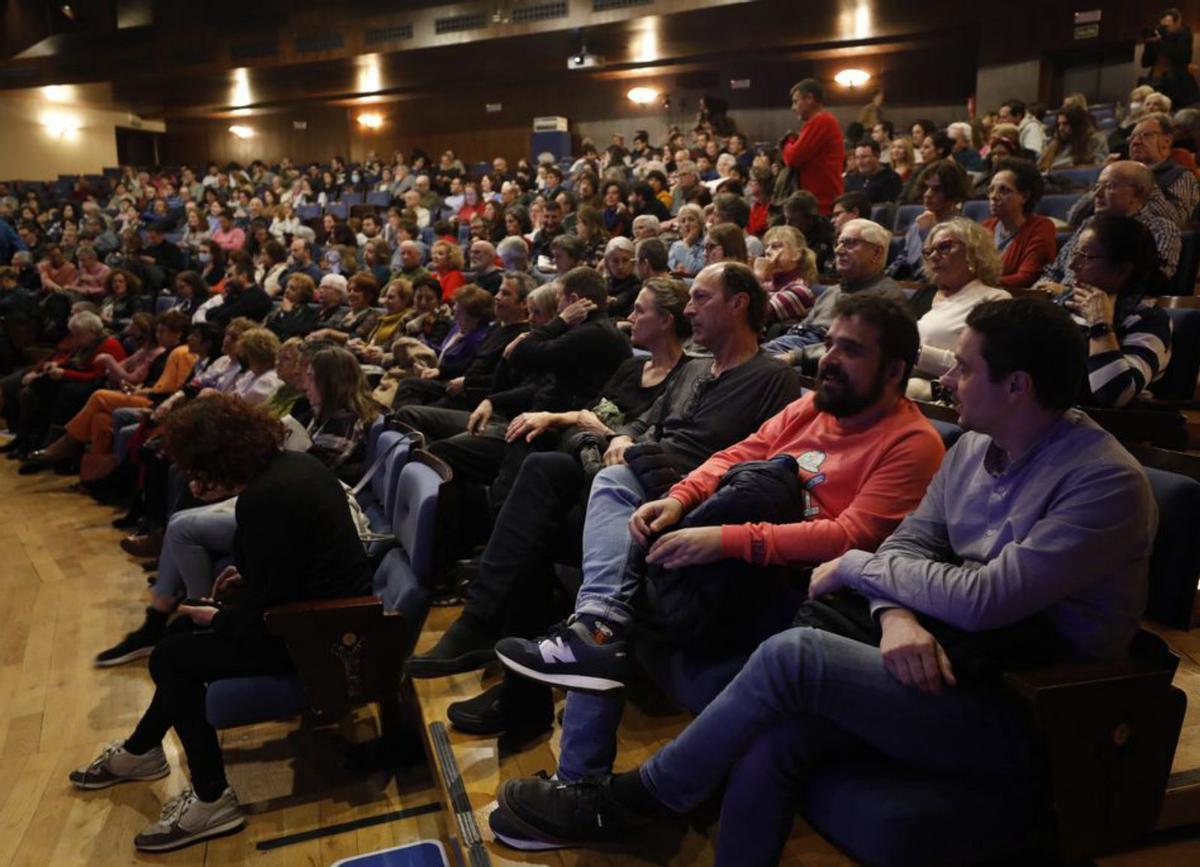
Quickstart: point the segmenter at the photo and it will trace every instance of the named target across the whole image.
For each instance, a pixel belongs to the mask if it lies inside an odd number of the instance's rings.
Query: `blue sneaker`
[[[495,645],[496,657],[512,671],[539,682],[568,689],[596,692],[605,692],[624,688],[627,659],[626,646],[603,621],[596,620],[592,629],[574,615],[568,622],[556,625],[547,636],[537,639],[504,638]]]

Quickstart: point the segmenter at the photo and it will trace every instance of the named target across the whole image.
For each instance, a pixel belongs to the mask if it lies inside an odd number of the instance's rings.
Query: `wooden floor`
[[[68,489],[70,479],[53,475],[18,477],[13,463],[0,459],[0,865],[123,865],[147,863],[189,865],[328,865],[344,857],[423,839],[450,841],[454,820],[444,810],[271,848],[279,838],[429,805],[443,794],[426,769],[416,769],[405,779],[342,770],[344,740],[365,741],[376,731],[375,716],[364,712],[342,729],[308,729],[299,724],[266,724],[225,732],[223,744],[230,779],[252,816],[245,832],[169,855],[139,856],[132,847],[132,835],[157,817],[161,802],[185,785],[178,745],[170,735],[166,747],[174,771],[169,779],[150,784],[129,784],[98,792],[80,793],[66,783],[69,770],[91,759],[102,744],[128,734],[152,692],[144,661],[103,671],[91,667],[92,656],[139,623],[145,599],[143,570],[116,547],[120,534],[108,525],[115,513]],[[711,827],[691,831],[672,851],[645,859],[585,852],[519,853],[492,842],[486,825],[500,780],[554,770],[558,754],[558,730],[518,749],[491,738],[470,737],[449,730],[450,741],[485,848],[493,864],[596,865],[704,865],[712,862]],[[619,770],[640,763],[688,721],[685,716],[652,703],[628,708],[619,740]],[[1189,694],[1189,710],[1174,770],[1200,769],[1200,631],[1162,633],[1184,658],[1177,681]],[[447,703],[474,695],[498,675],[489,671],[415,683],[426,723],[444,721]],[[1100,860],[1101,866],[1200,864],[1200,834],[1148,842],[1132,851]],[[852,863],[798,820],[784,857],[788,864],[841,865]],[[430,646],[457,613],[450,609],[434,609],[418,647]]]
[[[139,856],[132,846],[133,835],[158,817],[161,802],[186,785],[178,744],[171,734],[165,746],[174,771],[168,779],[149,784],[133,783],[95,792],[78,792],[67,783],[68,771],[92,759],[103,744],[128,734],[149,700],[152,689],[144,660],[103,671],[91,667],[91,657],[140,623],[146,584],[142,568],[118,549],[119,532],[109,526],[115,512],[66,489],[71,479],[55,475],[17,476],[14,463],[0,459],[0,866],[57,867],[145,864],[194,865],[327,865],[346,857],[424,839],[446,839],[441,811],[262,851],[257,846],[282,837],[440,802],[427,769],[419,768],[406,780],[343,771],[344,735],[363,742],[376,731],[374,714],[363,712],[343,732],[332,728],[307,730],[298,724],[266,724],[233,730],[222,735],[229,779],[252,815],[244,832],[168,855]]]

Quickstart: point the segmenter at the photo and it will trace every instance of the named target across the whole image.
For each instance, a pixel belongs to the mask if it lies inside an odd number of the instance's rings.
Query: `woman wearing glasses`
[[[953,351],[971,309],[982,302],[1010,298],[1009,292],[995,287],[1001,277],[1001,261],[991,233],[972,221],[961,217],[956,217],[932,227],[923,249],[924,265],[936,288],[931,308],[918,321],[921,346],[913,378],[909,382],[908,397],[927,399],[932,396],[930,381],[938,378],[954,365]]]

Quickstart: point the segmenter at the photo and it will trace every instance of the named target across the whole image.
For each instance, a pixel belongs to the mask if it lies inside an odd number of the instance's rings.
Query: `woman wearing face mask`
[[[197,256],[201,276],[211,289],[213,293],[218,294],[222,291],[226,272],[226,264],[224,250],[210,239],[204,239],[199,245]]]

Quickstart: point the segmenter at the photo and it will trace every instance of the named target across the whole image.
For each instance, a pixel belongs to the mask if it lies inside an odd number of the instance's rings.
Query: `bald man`
[[[1131,216],[1148,227],[1155,239],[1161,268],[1167,277],[1173,276],[1178,266],[1181,247],[1180,228],[1172,221],[1154,213],[1147,203],[1159,192],[1151,169],[1138,162],[1127,160],[1112,163],[1102,170],[1093,192],[1095,215],[1120,216]],[[1034,287],[1057,293],[1075,285],[1075,275],[1072,265],[1078,238],[1095,216],[1086,218],[1061,248],[1055,261],[1043,271],[1042,277]]]

